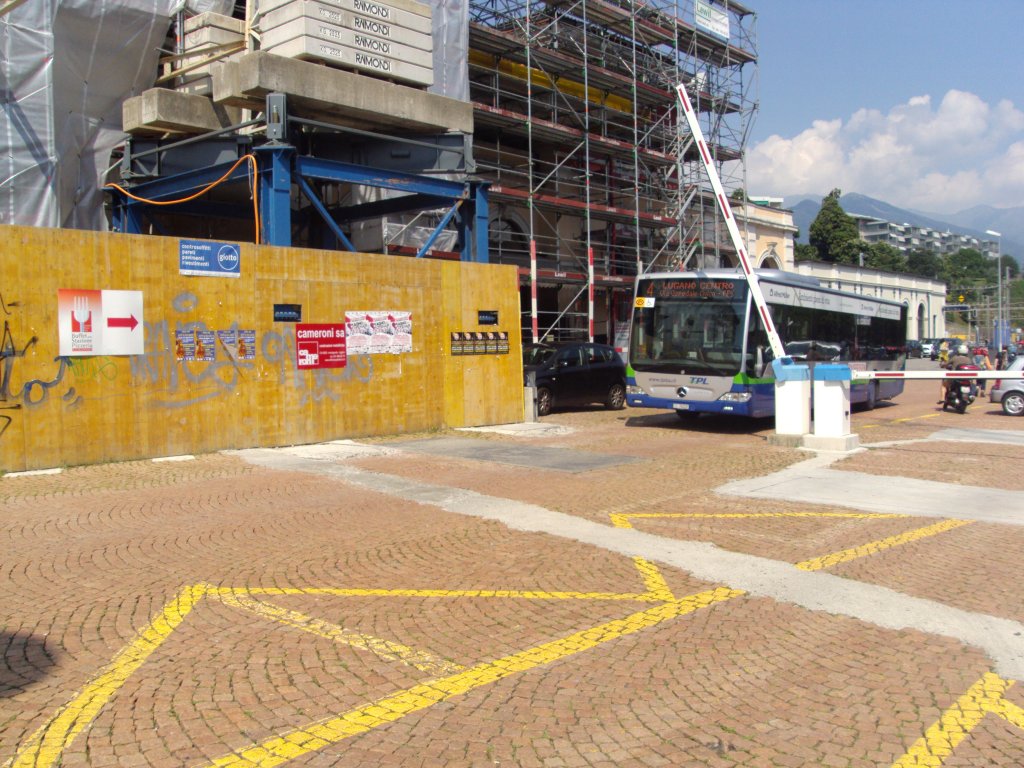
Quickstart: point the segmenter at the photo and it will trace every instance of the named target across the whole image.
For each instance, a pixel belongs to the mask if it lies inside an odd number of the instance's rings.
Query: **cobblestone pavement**
[[[804,451],[768,445],[771,424],[703,418],[687,424],[664,412],[594,410],[558,413],[543,420],[566,430],[527,438],[460,432],[464,439],[629,457],[629,463],[576,472],[399,451],[386,440],[369,440],[343,454],[293,451],[293,469],[267,468],[242,455],[217,454],[186,461],[125,463],[0,479],[4,593],[0,642],[0,764],[14,766],[550,766],[1024,766],[1024,689],[981,647],[946,634],[824,610],[693,575],[704,572],[631,555],[558,532],[533,532],[448,509],[461,492],[483,507],[508,503],[593,527],[611,542],[641,535],[668,548],[690,542],[820,582],[863,587],[882,603],[905,595],[985,621],[1024,622],[1024,526],[877,515],[830,507],[722,496],[715,489],[733,479],[770,474],[807,458]],[[867,450],[836,461],[832,469],[872,473],[883,485],[907,477],[1023,492],[1024,446],[928,440],[942,429],[1022,430],[1024,421],[1003,416],[985,401],[962,416],[937,411],[932,383],[911,382],[898,402],[854,415],[853,424]],[[420,491],[417,500],[399,491],[402,482]],[[360,484],[336,468],[370,479]]]

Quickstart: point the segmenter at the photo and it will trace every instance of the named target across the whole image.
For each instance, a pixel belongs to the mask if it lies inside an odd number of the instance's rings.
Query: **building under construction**
[[[491,182],[490,259],[520,265],[523,283],[524,338],[612,337],[628,316],[631,284],[637,272],[732,265],[733,249],[705,179],[692,137],[679,114],[675,85],[685,83],[727,188],[742,187],[743,147],[754,104],[751,97],[756,62],[753,13],[736,2],[706,3],[695,0],[657,0],[653,2],[472,0],[469,27],[469,76],[475,123],[474,152],[478,174]]]
[[[409,0],[197,0],[188,2],[64,0],[60,3],[6,3],[0,21],[12,51],[6,66],[12,101],[9,137],[37,132],[9,150],[2,188],[6,223],[117,229],[185,237],[226,237],[275,244],[515,264],[520,269],[523,339],[597,338],[612,341],[624,330],[633,279],[639,272],[731,266],[735,255],[676,100],[675,86],[685,84],[727,190],[744,188],[742,162],[756,82],[755,15],[733,0],[537,0],[472,0],[424,4]],[[92,52],[71,67],[60,65],[71,49]],[[63,98],[83,112],[64,120]],[[35,67],[48,54],[57,64]]]

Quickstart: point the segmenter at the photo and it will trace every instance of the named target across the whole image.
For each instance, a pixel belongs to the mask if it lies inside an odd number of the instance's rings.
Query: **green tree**
[[[805,261],[818,260],[819,256],[816,249],[812,245],[800,243],[794,243],[794,257],[795,261]]]
[[[907,271],[912,274],[918,275],[936,280],[941,279],[941,275],[943,266],[943,261],[940,256],[932,251],[925,249],[914,249],[907,255]]]
[[[861,250],[858,227],[854,219],[845,213],[839,203],[841,190],[837,188],[832,190],[822,201],[821,207],[809,230],[809,244],[815,248],[819,259],[830,262],[845,263],[858,263]]]
[[[894,247],[886,243],[878,242],[869,245],[864,249],[865,259],[865,266],[875,269],[892,272],[906,272],[908,260],[904,254]]]
[[[1020,273],[1020,269],[1016,259],[1010,255],[1002,254],[998,260],[1001,271],[1004,281],[1008,273],[1011,279],[1018,277]]]
[[[995,284],[997,278],[996,263],[975,249],[966,248],[945,256],[940,278],[946,282],[951,300],[963,293],[973,303],[979,299],[985,288]]]

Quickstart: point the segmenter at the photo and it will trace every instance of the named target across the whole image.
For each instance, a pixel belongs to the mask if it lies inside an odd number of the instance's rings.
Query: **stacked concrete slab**
[[[214,61],[212,56],[246,40],[243,21],[206,12],[187,21],[185,30],[186,60],[192,80],[175,91],[155,88],[125,101],[123,113],[125,131],[132,134],[201,133],[226,128],[241,121],[239,109],[263,110],[267,93],[274,92],[287,94],[289,114],[367,130],[425,133],[473,133],[473,121],[471,104],[423,90],[433,81],[431,7],[411,0],[260,0],[250,21],[262,49],[233,52]],[[345,50],[337,57],[323,49]]]
[[[430,86],[433,82],[431,8],[414,0],[388,0],[382,3],[371,0],[262,0],[257,23],[260,34],[262,51],[286,57],[318,62],[412,85]]]
[[[211,68],[214,61],[228,59],[243,52],[245,47],[244,21],[220,14],[208,12],[187,19],[184,26],[183,45],[183,57],[177,60],[170,72],[180,71],[174,82],[174,89],[182,93],[208,96],[212,94]]]

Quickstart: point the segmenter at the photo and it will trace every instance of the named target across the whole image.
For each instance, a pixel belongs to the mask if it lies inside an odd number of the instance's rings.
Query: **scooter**
[[[974,379],[955,379],[947,381],[946,394],[942,407],[943,411],[954,410],[958,413],[964,414],[968,406],[976,400],[978,393],[978,387]],[[976,371],[980,370],[978,366],[972,365],[961,365],[956,369],[967,371],[971,370]]]

